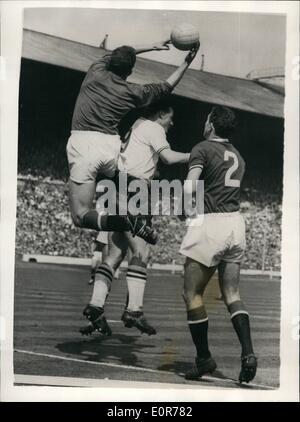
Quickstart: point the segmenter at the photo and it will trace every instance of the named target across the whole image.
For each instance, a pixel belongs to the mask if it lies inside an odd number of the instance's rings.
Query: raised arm
[[[140,45],[132,47],[135,49],[136,54],[139,54],[151,51],[158,51],[165,50],[169,50],[169,45],[167,45],[171,42],[168,38],[168,40],[161,41],[153,44],[147,45]]]
[[[173,89],[177,85],[183,76],[185,72],[194,59],[200,47],[200,42],[194,48],[190,50],[190,51],[185,58],[184,62],[174,71],[166,81]],[[138,54],[155,50],[159,51],[160,50],[169,50],[169,45],[167,45],[171,43],[170,39],[165,41],[162,41],[151,45],[145,46],[135,46],[134,48],[137,54]]]
[[[194,59],[199,49],[200,45],[200,43],[198,43],[194,48],[190,50],[190,51],[185,58],[184,62],[182,63],[166,81],[173,88],[177,85],[183,76],[185,72]]]
[[[169,95],[175,86],[176,86],[183,76],[185,72],[195,57],[199,49],[200,43],[199,43],[189,52],[185,58],[184,62],[172,73],[168,79],[162,82],[156,83],[152,83],[143,85],[135,84],[131,84],[131,88],[135,91],[136,95],[136,107],[146,107],[153,103],[162,99]],[[168,45],[169,41],[165,41],[160,43],[156,45],[156,49],[169,49]],[[145,49],[144,49],[139,52],[146,51]],[[152,45],[152,50],[154,49]]]

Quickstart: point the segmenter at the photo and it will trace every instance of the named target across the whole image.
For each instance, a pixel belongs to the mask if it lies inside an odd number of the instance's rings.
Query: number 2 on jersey
[[[225,177],[225,186],[230,187],[240,187],[240,180],[231,178],[232,174],[238,169],[238,159],[237,155],[233,152],[226,150],[224,154],[224,161],[228,161],[229,159],[233,159],[233,163],[231,167],[227,170]]]

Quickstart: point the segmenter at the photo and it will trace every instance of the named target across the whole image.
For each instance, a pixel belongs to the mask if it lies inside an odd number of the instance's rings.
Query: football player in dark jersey
[[[244,161],[237,149],[230,143],[229,138],[236,125],[236,118],[234,112],[226,107],[216,105],[209,114],[205,123],[204,136],[205,140],[197,144],[192,150],[189,165],[189,170],[187,178],[190,182],[185,185],[185,194],[195,194],[198,180],[204,180],[204,215],[195,215],[189,219],[189,225],[181,246],[180,252],[186,256],[184,276],[184,290],[183,294],[186,306],[188,323],[192,338],[197,351],[195,366],[186,375],[187,379],[196,380],[205,374],[213,372],[217,366],[210,353],[208,342],[208,318],[203,299],[205,288],[218,267],[220,289],[225,303],[231,316],[231,320],[241,345],[241,368],[239,376],[239,382],[249,382],[255,377],[257,365],[257,359],[254,354],[250,330],[249,315],[240,296],[239,288],[240,266],[245,247],[245,225],[243,217],[239,212],[241,183],[244,175],[245,167]]]
[[[149,243],[156,244],[157,236],[153,229],[148,227],[142,218],[129,215],[125,216],[102,214],[91,207],[95,193],[96,179],[98,173],[111,179],[115,175],[121,144],[118,127],[123,117],[131,110],[148,106],[168,96],[181,79],[196,55],[199,48],[199,44],[189,51],[183,62],[164,82],[150,83],[142,85],[128,82],[127,79],[132,72],[136,61],[136,55],[145,52],[155,50],[168,50],[170,41],[168,40],[153,45],[136,47],[123,46],[115,49],[92,64],[83,80],[75,106],[73,115],[71,135],[67,145],[67,155],[70,173],[69,184],[69,198],[72,218],[75,225],[79,227],[95,230],[114,231],[130,231]]]
[[[131,47],[123,46],[115,49],[91,65],[84,79],[75,105],[72,122],[72,130],[67,146],[67,155],[70,173],[69,184],[69,200],[73,222],[77,226],[98,231],[112,231],[121,232],[128,231],[149,243],[153,244],[157,243],[157,235],[154,229],[150,227],[142,216],[134,216],[129,213],[125,216],[121,215],[112,215],[92,208],[93,200],[96,189],[96,179],[98,174],[110,178],[115,176],[121,145],[118,127],[123,117],[132,110],[148,106],[168,96],[179,82],[197,54],[200,44],[195,45],[186,56],[181,65],[163,82],[140,85],[126,81],[134,69],[137,54],[154,50],[168,50],[170,41],[167,40],[150,46]],[[102,310],[89,304],[82,312],[92,325],[103,332],[110,332]],[[103,296],[108,287],[103,284],[94,283],[93,301],[99,304],[99,297]],[[107,285],[111,283],[113,276],[113,269],[107,268],[97,270],[108,280]]]

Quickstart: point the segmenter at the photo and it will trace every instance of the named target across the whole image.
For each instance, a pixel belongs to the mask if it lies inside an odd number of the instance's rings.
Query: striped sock
[[[113,278],[113,270],[106,264],[102,264],[97,268],[95,279],[93,293],[92,298],[89,304],[99,307],[104,307],[105,302],[108,295],[110,291]]]
[[[128,290],[128,298],[127,309],[131,311],[141,311],[143,307],[144,292],[147,279],[147,270],[144,264],[141,262],[134,264],[131,262],[128,268],[126,277]]]
[[[211,356],[208,345],[208,317],[204,306],[201,306],[188,311],[187,310],[187,315],[188,323],[191,334],[194,344],[196,348],[198,357],[205,359]]]
[[[240,300],[238,300],[228,305],[228,310],[230,313],[233,326],[237,334],[240,343],[242,348],[242,356],[247,356],[245,355],[254,354],[253,349],[251,337],[250,324],[249,315],[246,309],[244,303]]]

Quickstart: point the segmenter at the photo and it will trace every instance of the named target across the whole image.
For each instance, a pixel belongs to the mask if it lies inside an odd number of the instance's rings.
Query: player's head
[[[166,133],[173,124],[173,119],[174,113],[173,109],[168,102],[162,101],[154,104],[146,108],[143,112],[143,117],[144,117],[150,120],[155,121],[161,125],[161,126],[165,129]]]
[[[207,140],[211,135],[215,135],[221,138],[227,138],[231,135],[237,124],[236,117],[233,111],[227,107],[223,106],[214,106],[208,116],[205,125],[204,132],[204,136]]]
[[[131,74],[136,61],[136,53],[134,48],[127,46],[119,47],[112,51],[110,60],[108,64],[108,69],[112,72],[121,77],[125,79]]]

